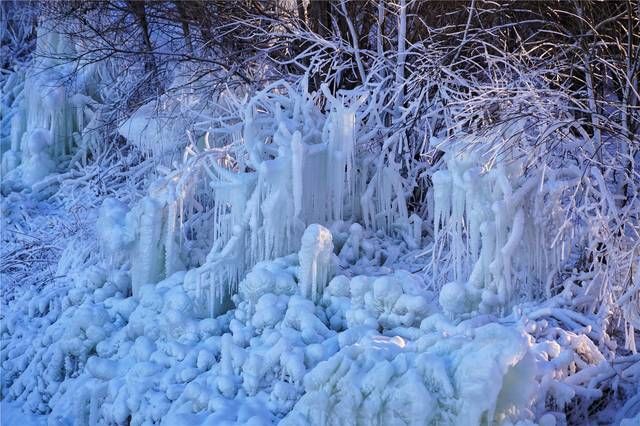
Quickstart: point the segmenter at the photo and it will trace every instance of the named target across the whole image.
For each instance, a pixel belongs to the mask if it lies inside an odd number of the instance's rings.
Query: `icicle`
[[[505,245],[501,248],[501,252],[503,259],[505,286],[505,290],[506,300],[509,301],[513,293],[511,273],[512,275],[512,258],[516,249],[521,242],[524,234],[524,221],[525,217],[523,209],[521,207],[515,214],[509,237]]]
[[[480,252],[480,227],[484,219],[486,208],[482,199],[483,196],[481,186],[486,182],[475,167],[466,171],[463,176],[466,193],[465,208],[465,213],[468,237],[468,242],[470,258],[472,262],[476,262]]]
[[[451,196],[451,214],[449,221],[452,226],[450,236],[450,248],[454,265],[454,279],[457,280],[462,277],[464,268],[466,263],[464,257],[466,249],[463,239],[465,200],[465,190],[460,170],[455,170],[452,174],[453,188]]]
[[[303,173],[304,171],[303,164],[305,153],[303,144],[301,140],[301,133],[296,130],[291,141],[291,148],[292,154],[291,158],[292,164],[291,163],[292,173],[292,185],[294,205],[294,216],[299,220],[301,217],[303,205]]]
[[[176,231],[177,209],[177,203],[175,202],[168,205],[167,226],[164,245],[165,249],[165,277],[170,275],[179,269],[179,261],[177,252],[175,235]]]
[[[422,229],[423,221],[419,216],[414,213],[409,218],[409,224],[411,227],[411,234],[412,238],[416,245],[416,247],[420,247],[422,243]]]
[[[325,135],[327,146],[327,154],[326,170],[328,181],[330,221],[343,219],[343,209],[346,204],[352,209],[351,204],[353,197],[353,170],[355,139],[355,113],[345,108],[340,101],[334,99],[335,108],[328,117]]]
[[[452,181],[451,174],[446,170],[439,170],[432,175],[432,179],[434,191],[434,240],[437,242],[439,238],[440,229],[445,227],[450,216],[451,208],[451,203]]]

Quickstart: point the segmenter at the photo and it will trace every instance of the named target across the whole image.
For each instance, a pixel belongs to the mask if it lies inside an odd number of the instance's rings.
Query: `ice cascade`
[[[570,247],[568,243],[555,244],[553,238],[564,218],[561,208],[547,208],[557,204],[562,189],[579,179],[580,173],[571,167],[544,174],[534,170],[526,174],[518,161],[499,163],[483,170],[478,153],[455,154],[449,151],[446,155],[446,168],[435,172],[432,179],[434,187],[434,224],[435,246],[432,266],[435,277],[448,282],[442,287],[440,299],[442,305],[449,313],[506,311],[523,296],[532,297],[549,296],[549,280],[559,271],[568,255]],[[446,253],[446,258],[440,257],[440,253]]]
[[[61,161],[73,163],[79,161],[86,162],[88,152],[96,142],[96,134],[102,124],[98,106],[101,98],[98,82],[109,78],[107,67],[101,62],[81,63],[76,80],[81,83],[73,89],[64,83],[64,79],[74,71],[71,62],[66,58],[73,57],[75,48],[67,37],[49,28],[42,21],[38,26],[35,59],[26,69],[14,71],[2,88],[3,103],[12,114],[7,114],[7,119],[3,118],[3,127],[9,127],[8,138],[3,136],[0,151],[2,157],[1,166],[3,185],[34,187],[42,182],[44,178],[54,172]]]
[[[362,98],[352,99],[347,96],[335,97],[324,88],[327,105],[323,114],[316,105],[316,100],[303,89],[302,93],[284,83],[278,83],[286,89],[287,95],[280,94],[278,84],[269,87],[237,106],[240,122],[235,126],[208,130],[202,138],[194,138],[187,148],[183,164],[163,178],[157,186],[165,188],[169,195],[155,196],[166,200],[164,210],[159,225],[142,213],[134,234],[149,241],[137,242],[140,264],[134,270],[133,287],[166,277],[168,272],[177,270],[169,264],[190,246],[208,247],[208,252],[186,276],[185,285],[202,308],[198,311],[214,315],[222,313],[232,305],[231,298],[247,271],[257,263],[296,252],[305,241],[304,230],[311,224],[329,225],[338,221],[363,221],[367,229],[395,233],[396,225],[412,234],[421,232],[408,217],[402,180],[397,164],[378,170],[371,161],[372,155],[364,151],[356,156],[358,127],[363,125]],[[318,237],[329,242],[318,247],[317,261],[301,255],[304,294],[314,300],[322,296],[322,287],[329,278],[326,261],[332,248],[330,232],[320,231]],[[159,263],[159,252],[164,252],[167,264],[164,270],[150,267]],[[151,209],[139,207],[135,210],[151,213]],[[157,258],[142,261],[150,256]]]

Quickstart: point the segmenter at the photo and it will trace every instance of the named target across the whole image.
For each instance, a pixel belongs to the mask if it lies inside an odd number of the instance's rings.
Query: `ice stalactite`
[[[333,270],[333,244],[331,232],[326,228],[320,225],[312,224],[305,231],[302,237],[301,246],[299,253],[300,270],[299,275],[299,279],[300,291],[303,296],[315,302],[319,302],[322,297],[323,292],[329,281]]]
[[[410,227],[409,235],[411,238],[412,245],[409,247],[413,249],[420,247],[422,244],[422,233],[424,220],[418,215],[414,213],[408,218],[408,223]]]
[[[447,166],[451,174],[452,183],[451,188],[451,199],[450,216],[449,220],[450,226],[448,237],[450,242],[450,254],[452,258],[454,277],[459,278],[466,272],[463,258],[467,250],[466,245],[463,240],[463,230],[465,226],[465,209],[470,209],[466,202],[466,191],[463,175],[469,166],[469,161],[458,161],[453,164],[450,160]]]
[[[166,223],[166,228],[164,232],[164,251],[165,255],[164,264],[164,272],[165,276],[169,276],[175,272],[183,268],[183,266],[180,261],[178,252],[179,248],[176,240],[178,221],[178,201],[171,201],[166,208],[167,212]]]
[[[331,212],[331,220],[340,220],[345,218],[344,208],[348,209],[346,213],[355,216],[357,205],[355,197],[356,186],[355,171],[356,115],[354,111],[345,107],[341,102],[337,101],[333,103],[334,109],[330,112],[325,125],[327,148],[327,158],[328,188],[330,192],[328,199],[332,201]]]
[[[450,216],[451,200],[450,202],[452,181],[450,172],[446,170],[437,170],[432,176],[433,189],[434,195],[434,237],[435,241],[439,241],[439,237],[441,230],[446,224]]]

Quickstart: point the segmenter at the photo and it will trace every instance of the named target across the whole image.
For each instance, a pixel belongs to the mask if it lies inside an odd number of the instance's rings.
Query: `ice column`
[[[332,263],[333,245],[331,232],[326,228],[317,224],[311,224],[305,231],[302,237],[299,255],[300,268],[299,275],[299,281],[300,291],[303,296],[317,303],[322,296],[323,290],[331,277],[332,269]]]
[[[150,198],[143,199],[139,218],[138,231],[138,236],[135,249],[134,256],[132,260],[132,286],[133,294],[137,296],[141,286],[149,283],[153,283],[162,278],[163,260],[160,244],[161,240],[162,216],[163,209],[158,202]]]

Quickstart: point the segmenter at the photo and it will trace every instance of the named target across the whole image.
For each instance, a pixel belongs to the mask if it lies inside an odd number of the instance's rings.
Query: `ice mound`
[[[393,329],[397,327],[417,327],[420,323],[433,309],[431,302],[432,294],[426,288],[425,284],[416,276],[405,271],[397,271],[390,275],[377,277],[373,276],[359,275],[349,279],[343,275],[337,276],[330,282],[323,299],[323,303],[327,308],[330,323],[337,329],[343,329],[349,327],[365,326],[375,329]]]
[[[399,273],[393,278],[360,276],[350,279],[342,275],[323,285],[330,276],[317,273],[317,267],[331,269],[333,251],[329,230],[312,226],[308,234],[312,254],[305,270],[305,256],[292,255],[256,265],[240,283],[231,311],[213,318],[208,316],[189,279],[190,272],[178,272],[157,283],[143,284],[132,294],[131,274],[96,265],[84,271],[69,288],[60,288],[57,294],[35,296],[28,311],[2,320],[3,347],[2,358],[3,373],[2,395],[21,401],[34,412],[47,413],[57,422],[72,418],[88,424],[99,422],[141,424],[161,421],[167,424],[198,424],[207,422],[233,424],[273,424],[290,411],[303,394],[306,375],[346,344],[355,343],[361,335],[377,334],[378,321],[383,327],[418,326],[425,313],[426,300],[420,280],[407,273]],[[98,233],[103,232],[102,242],[113,248],[129,245],[124,206],[112,199],[104,204],[100,216]],[[327,313],[338,305],[342,320],[351,311],[363,311],[357,318],[371,317],[344,333],[345,323],[332,321]],[[318,305],[305,292],[304,281],[315,277]],[[384,292],[398,286],[390,295]]]
[[[304,255],[294,254],[255,265],[239,284],[228,311],[213,318],[194,287],[193,271],[177,272],[157,283],[143,284],[132,294],[131,272],[95,264],[72,276],[70,287],[23,295],[21,312],[2,313],[2,397],[18,401],[31,411],[48,414],[53,422],[76,421],[80,424],[146,424],[185,425],[208,424],[242,425],[357,424],[531,424],[526,421],[554,425],[557,413],[546,412],[546,400],[560,407],[580,401],[585,408],[603,392],[590,384],[613,371],[585,333],[562,331],[553,318],[565,318],[563,309],[543,309],[501,321],[486,314],[459,321],[438,313],[437,297],[419,275],[400,270],[383,275],[353,275],[348,269],[332,278],[316,276],[317,303],[309,292],[309,270],[304,268]],[[123,206],[113,200],[104,205],[100,221],[113,224],[114,232],[103,239],[114,247],[127,242],[122,225]],[[309,232],[312,262],[327,262],[333,254],[329,230],[317,227]],[[632,366],[624,377],[633,378]]]
[[[336,425],[341,424],[406,425],[443,424],[474,425],[487,421],[500,423],[512,417],[516,418],[526,412],[536,385],[534,379],[535,369],[525,336],[509,328],[494,323],[476,328],[471,335],[439,336],[431,332],[413,343],[398,336],[390,337],[379,335],[364,336],[355,343],[342,348],[337,354],[320,364],[305,377],[305,393],[281,425]]]

